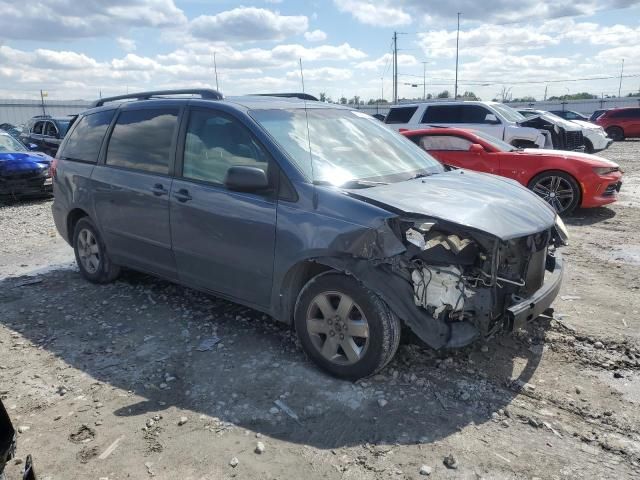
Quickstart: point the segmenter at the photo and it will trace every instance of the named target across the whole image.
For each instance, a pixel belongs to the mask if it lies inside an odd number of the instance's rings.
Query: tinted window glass
[[[172,147],[176,131],[178,115],[178,109],[145,109],[121,112],[117,120],[108,147],[106,161],[108,165],[118,166],[163,174],[168,174],[170,161],[173,153]]]
[[[464,105],[460,107],[461,111],[460,123],[486,123],[485,120],[486,116],[492,112],[483,107],[475,105]]]
[[[33,128],[33,133],[36,134],[42,134],[43,126],[44,122],[40,121],[38,122],[36,122]]]
[[[58,133],[56,128],[52,122],[46,122],[45,124],[44,135],[47,136],[51,137],[55,137]]]
[[[631,112],[630,117],[633,118],[640,118],[640,109],[632,109]]]
[[[428,151],[433,150],[462,151],[468,151],[472,143],[470,140],[455,136],[437,135],[439,136],[427,135],[420,138],[419,144],[422,148]]]
[[[460,106],[454,105],[443,105],[441,106],[433,105],[428,107],[422,119],[422,123],[460,123]]]
[[[392,108],[389,112],[385,119],[385,123],[390,124],[395,124],[408,123],[416,111],[418,107],[414,106],[412,107],[406,107]]]
[[[183,178],[207,181],[219,184],[223,183],[228,169],[233,166],[248,166],[257,167],[267,171],[268,167],[268,156],[246,128],[237,120],[220,112],[208,111],[191,111],[186,136],[183,169]]]
[[[633,110],[631,109],[626,109],[622,110],[612,111],[609,115],[608,114],[609,118],[629,118],[633,117]]]
[[[76,126],[67,140],[61,155],[62,158],[94,163],[97,162],[99,153],[104,136],[116,110],[110,110],[87,115],[81,118]]]

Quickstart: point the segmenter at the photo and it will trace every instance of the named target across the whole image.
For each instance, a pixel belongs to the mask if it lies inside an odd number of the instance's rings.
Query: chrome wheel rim
[[[100,265],[100,253],[98,244],[96,238],[90,230],[86,229],[82,229],[78,234],[77,245],[79,259],[84,269],[89,273],[93,274],[97,272]]]
[[[568,209],[573,203],[575,195],[572,185],[563,177],[553,175],[542,178],[533,186],[532,190],[555,209],[557,213],[561,213]]]
[[[307,311],[306,320],[307,331],[314,347],[323,357],[333,363],[341,365],[353,365],[363,358],[369,345],[369,326],[366,318],[360,306],[349,296],[340,292],[323,292],[315,297],[311,302]]]

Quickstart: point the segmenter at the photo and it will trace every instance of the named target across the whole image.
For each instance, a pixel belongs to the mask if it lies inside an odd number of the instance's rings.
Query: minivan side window
[[[417,110],[418,106],[414,106],[410,107],[404,107],[392,108],[388,113],[385,119],[385,124],[397,124],[408,123]]]
[[[228,169],[233,166],[249,166],[261,168],[268,174],[269,158],[267,154],[254,138],[248,129],[237,120],[223,113],[209,110],[193,110],[190,114],[186,134],[183,163],[183,171],[182,176],[186,179],[199,180],[219,184],[223,184]]]
[[[109,141],[106,158],[107,165],[127,168],[168,175],[170,163],[174,149],[179,110],[175,108],[163,108],[161,109],[151,109],[129,110],[122,111],[118,117]]]
[[[43,126],[44,122],[40,121],[36,122],[33,128],[32,133],[37,134],[42,134],[43,132]]]
[[[107,110],[83,116],[72,131],[65,144],[63,150],[60,154],[61,158],[66,159],[92,163],[96,163],[105,134],[114,116],[115,110]]]

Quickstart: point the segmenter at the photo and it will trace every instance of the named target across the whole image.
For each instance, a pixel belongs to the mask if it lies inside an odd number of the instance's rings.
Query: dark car
[[[59,233],[73,246],[81,275],[93,283],[113,282],[124,265],[244,304],[294,326],[305,352],[323,369],[342,378],[356,379],[377,372],[391,360],[399,344],[402,323],[433,348],[459,347],[501,331],[517,329],[546,311],[560,289],[563,267],[556,247],[565,243],[566,229],[556,213],[535,194],[508,179],[463,170],[447,171],[425,151],[364,112],[325,103],[263,96],[225,97],[213,90],[182,90],[141,93],[101,100],[77,118],[52,165],[54,188],[53,216]],[[202,98],[177,98],[186,93]]]
[[[602,114],[608,110],[609,109],[598,109],[593,112],[589,118],[590,123],[591,122],[595,122]]]
[[[578,112],[567,110],[550,110],[549,112],[566,120],[570,120],[571,121],[576,120],[589,121],[588,117]]]
[[[622,141],[626,138],[640,138],[640,107],[627,107],[625,108],[617,108],[608,110],[598,117],[595,123],[603,127],[609,136],[615,141]]]
[[[0,196],[20,197],[50,195],[52,191],[52,184],[49,170],[52,161],[51,157],[43,153],[29,151],[24,145],[7,133],[0,132]]]
[[[46,115],[34,117],[28,121],[20,135],[20,140],[25,144],[33,144],[37,145],[37,149],[54,157],[71,123],[75,116],[53,117]]]
[[[6,464],[15,456],[17,441],[17,434],[1,399],[0,402],[0,480],[5,480],[4,472]],[[36,480],[35,473],[33,469],[31,456],[29,455],[24,463],[24,468],[21,476],[22,480]]]

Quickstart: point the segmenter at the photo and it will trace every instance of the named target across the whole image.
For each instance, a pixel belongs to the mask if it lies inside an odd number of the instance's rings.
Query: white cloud
[[[369,0],[334,0],[334,4],[340,11],[349,13],[360,22],[368,25],[388,27],[393,26],[406,25],[411,23],[411,16],[400,8],[396,7],[396,2],[392,3],[385,0],[379,0],[375,1]]]
[[[194,37],[213,41],[247,41],[270,40],[282,40],[290,36],[304,33],[308,28],[308,18],[304,16],[284,16],[270,10],[252,7],[240,7],[213,15],[204,15],[197,17],[190,22],[189,31]]]
[[[81,37],[96,37],[109,35],[135,27],[151,27],[155,28],[176,26],[187,22],[183,12],[175,6],[173,0],[110,0],[110,2],[65,0],[42,0],[35,2],[24,2],[20,3],[10,0],[0,0],[0,39],[27,39],[34,40],[43,39],[49,42]]]
[[[321,81],[325,82],[342,81],[352,78],[352,73],[351,69],[328,67],[320,67],[322,68],[308,69],[303,69],[304,77],[305,81]],[[286,72],[286,78],[294,80],[300,80],[300,71],[297,70]]]
[[[367,70],[377,70],[386,69],[392,60],[392,54],[388,53],[376,59],[362,62],[356,64],[356,68]],[[398,54],[398,63],[399,67],[409,67],[417,65],[418,63],[417,59],[412,55],[406,54]]]
[[[313,42],[317,42],[326,40],[327,36],[325,32],[321,30],[317,29],[316,30],[307,32],[305,32],[304,36],[307,41]]]
[[[125,51],[126,52],[131,52],[136,50],[136,44],[134,40],[123,37],[118,37],[116,40],[121,49]]]

